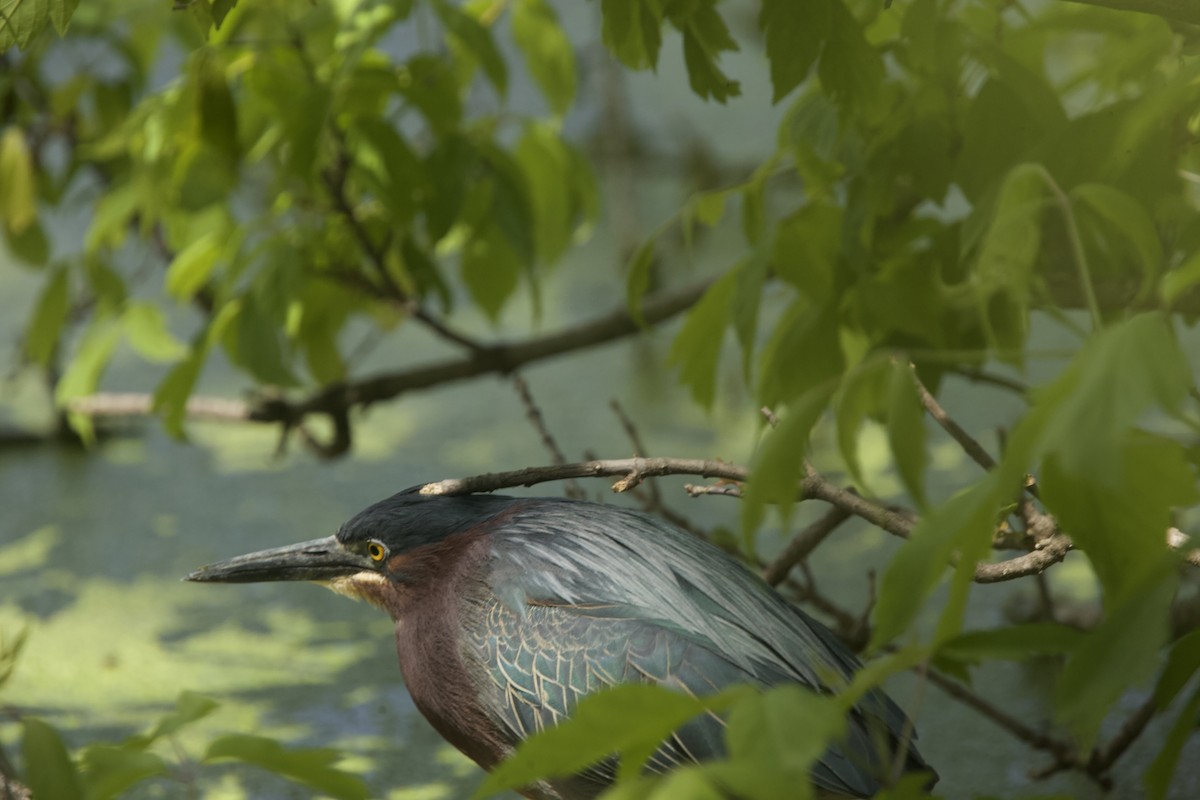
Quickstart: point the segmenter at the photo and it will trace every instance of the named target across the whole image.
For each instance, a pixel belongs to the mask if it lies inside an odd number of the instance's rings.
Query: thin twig
[[[446,480],[427,484],[420,490],[422,494],[452,495],[491,491],[570,478],[620,476],[612,487],[615,492],[629,491],[646,478],[678,474],[720,479],[736,484],[746,481],[749,472],[746,467],[715,460],[687,459],[657,457],[590,461],[571,464],[546,466]],[[833,484],[809,467],[798,492],[798,499],[820,499],[902,537],[907,537],[916,523],[907,513],[881,505]],[[1062,560],[1073,546],[1070,538],[1057,532],[1038,543],[1040,549],[1005,561],[976,565],[974,580],[981,583],[994,583],[1037,573]],[[691,493],[713,494],[727,492],[714,488],[698,492],[695,486]]]
[[[996,467],[996,462],[980,443],[954,420],[947,413],[937,400],[928,390],[918,376],[914,367],[910,365],[911,374],[922,404],[931,417],[951,436],[970,457],[986,471]]]
[[[610,398],[610,407],[618,419],[634,449],[634,457],[645,457],[647,452],[639,433],[631,418],[627,415],[620,403],[614,398]],[[656,482],[652,481],[646,485],[650,503],[654,508],[661,509],[663,505],[661,495]]]
[[[1088,772],[1106,773],[1115,762],[1143,732],[1158,711],[1156,699],[1153,694],[1127,717],[1118,732],[1104,745],[1093,750],[1092,755],[1088,762]]]
[[[822,500],[838,507],[843,508],[886,531],[902,538],[908,538],[916,524],[915,517],[867,499],[848,489],[843,488],[828,481],[810,465],[805,464],[806,473],[802,481],[802,494],[805,498]]]
[[[976,583],[991,583],[1002,582],[1042,572],[1054,564],[1060,562],[1073,547],[1071,539],[1063,534],[1057,533],[1045,542],[1041,548],[1020,556],[998,562],[977,565],[974,578]]]
[[[550,454],[554,464],[560,466],[567,463],[566,459],[546,424],[540,408],[535,401],[527,383],[519,373],[513,373],[512,378],[512,383],[525,409],[527,417],[539,435],[543,445]],[[585,493],[574,479],[566,479],[564,492],[569,499],[584,499]]]
[[[1078,275],[1078,279],[1091,319],[1094,333],[1104,326],[1089,265],[1070,198],[1066,195],[1050,173],[1043,167],[1038,168],[1053,197],[1065,224],[1069,247]]]
[[[1024,397],[1028,395],[1029,387],[1021,381],[1002,375],[976,368],[958,367],[951,367],[947,370],[972,382],[986,384],[1009,391]]]
[[[1033,729],[955,680],[931,670],[927,673],[929,681],[943,690],[946,694],[970,707],[1015,737],[1032,747],[1052,753],[1060,761],[1077,761],[1075,749],[1071,743]]]
[[[520,486],[531,486],[540,483],[571,478],[621,476],[621,480],[614,485],[614,491],[626,491],[645,478],[676,474],[688,474],[711,478],[722,478],[734,481],[746,480],[747,468],[715,460],[663,458],[643,458],[598,460],[569,464],[527,468],[505,472],[486,474],[457,479],[450,479],[426,484],[419,490],[422,495],[456,495],[491,491]]]
[[[740,485],[733,483],[720,483],[713,485],[690,484],[685,484],[684,489],[687,494],[692,497],[697,497],[709,495],[716,496],[722,496],[738,498],[742,497],[742,491]]]
[[[784,549],[762,572],[763,579],[770,585],[775,586],[782,582],[793,567],[805,560],[812,551],[839,526],[851,516],[850,512],[842,508],[834,507],[795,535]]]
[[[333,125],[332,131],[339,148],[335,166],[326,172],[326,181],[335,208],[345,220],[378,276],[384,293],[410,316],[420,322],[438,336],[473,352],[479,352],[485,349],[482,344],[450,327],[423,307],[418,300],[408,295],[392,276],[387,264],[386,247],[378,244],[372,239],[370,233],[359,219],[349,195],[347,180],[350,164],[349,150],[342,131]]]

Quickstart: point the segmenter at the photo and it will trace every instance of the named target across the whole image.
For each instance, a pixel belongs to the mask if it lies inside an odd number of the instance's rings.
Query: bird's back
[[[485,712],[517,742],[568,715],[582,696],[607,686],[631,682],[654,683],[701,696],[741,682],[769,686],[795,682],[822,691],[853,674],[858,660],[826,629],[795,608],[744,567],[713,546],[648,515],[609,506],[547,499],[512,499],[489,526],[483,579],[489,591],[475,593],[475,608],[465,614],[464,654],[480,684]],[[879,752],[878,739],[894,741],[908,734],[905,716],[882,692],[873,692],[857,707],[846,742],[831,747],[812,773],[817,787],[849,796],[869,796],[880,788],[875,778],[889,756]],[[712,716],[695,719],[654,755],[651,769],[723,756],[723,722]],[[611,778],[611,766],[602,766],[558,788],[558,796],[571,800],[594,796]],[[909,743],[910,768],[925,766]]]

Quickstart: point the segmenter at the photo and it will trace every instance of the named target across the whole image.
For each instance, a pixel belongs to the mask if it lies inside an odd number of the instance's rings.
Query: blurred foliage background
[[[1199,12],[1170,0],[1068,2],[768,0],[494,0],[89,2],[13,0],[0,8],[0,334],[5,337],[0,483],[1,774],[46,796],[461,797],[482,779],[417,717],[397,677],[387,621],[302,587],[195,588],[176,583],[193,566],[225,555],[323,534],[365,503],[424,480],[546,463],[542,426],[570,457],[714,457],[746,466],[745,480],[717,488],[742,499],[686,498],[679,477],[620,498],[678,518],[784,576],[795,565],[777,560],[831,504],[856,518],[808,554],[784,586],[877,660],[835,703],[745,698],[731,759],[746,797],[801,796],[808,762],[837,731],[838,705],[883,679],[916,719],[945,796],[1196,796],[1200,782],[1191,734],[1200,705],[1196,529],[1198,244]],[[702,769],[617,787],[616,797],[707,797],[715,772]],[[595,740],[598,755],[655,733],[655,707],[618,742]],[[507,785],[531,778],[516,761]]]

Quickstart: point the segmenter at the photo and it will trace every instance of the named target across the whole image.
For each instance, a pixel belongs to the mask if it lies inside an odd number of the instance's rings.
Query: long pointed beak
[[[373,565],[367,557],[347,551],[335,537],[331,536],[287,546],[260,551],[201,567],[185,577],[187,581],[232,583],[278,581],[325,581],[372,569]]]

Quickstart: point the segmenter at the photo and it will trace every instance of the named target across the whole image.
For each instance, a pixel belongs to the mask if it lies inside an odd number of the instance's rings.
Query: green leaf
[[[1128,434],[1113,442],[1120,430],[1094,432],[1093,437],[1113,443],[1104,455],[1106,471],[1065,469],[1062,458],[1057,452],[1046,457],[1040,477],[1041,498],[1076,544],[1087,553],[1107,593],[1122,594],[1143,569],[1168,556],[1165,532],[1172,523],[1172,508],[1190,505],[1197,500],[1196,477],[1180,444],[1172,440],[1147,434]]]
[[[467,241],[462,253],[461,264],[462,277],[472,297],[493,323],[497,321],[502,308],[518,287],[522,266],[522,262],[505,236],[501,235],[494,225]]]
[[[1020,163],[1045,132],[1048,121],[1034,114],[1027,104],[1027,99],[1002,80],[993,77],[985,83],[967,105],[961,155],[956,161],[956,182],[973,202],[978,202],[996,183],[1014,163]]]
[[[840,452],[848,471],[858,486],[866,487],[858,456],[859,431],[867,418],[883,418],[891,367],[890,363],[884,355],[878,354],[867,359],[848,373],[843,381],[836,404],[837,439]]]
[[[627,303],[630,315],[639,327],[645,327],[645,322],[642,310],[642,300],[650,285],[651,271],[654,261],[655,251],[657,240],[653,237],[649,237],[636,251],[628,266],[626,282],[627,288]]]
[[[563,117],[574,101],[577,85],[575,54],[571,43],[560,25],[556,12],[545,0],[517,0],[512,13],[512,29],[514,39],[521,51],[527,68],[538,85],[554,113]]]
[[[206,763],[225,760],[234,760],[255,765],[339,800],[359,800],[369,797],[367,785],[360,777],[330,766],[342,757],[336,750],[325,748],[285,748],[277,741],[264,737],[241,734],[232,734],[217,738],[209,746],[202,760]]]
[[[207,360],[208,349],[204,346],[198,347],[194,346],[190,355],[171,369],[155,390],[152,405],[153,409],[162,417],[164,429],[172,436],[181,440],[185,438],[183,423],[186,417],[186,403]]]
[[[603,41],[610,51],[625,65],[636,70],[656,67],[661,44],[661,32],[662,18],[658,4],[647,0],[601,0]]]
[[[196,239],[176,255],[168,268],[165,278],[165,289],[168,295],[180,301],[189,300],[206,285],[215,268],[222,249],[222,239],[217,232],[210,232]]]
[[[776,229],[772,257],[772,266],[779,277],[793,286],[814,303],[827,303],[833,295],[835,269],[841,244],[840,235],[842,220],[842,210],[834,206],[809,203],[779,222]]]
[[[839,335],[839,323],[835,304],[815,305],[801,297],[791,305],[777,321],[771,337],[763,349],[759,369],[758,402],[771,408],[780,402],[788,402],[804,394],[814,387],[839,377],[847,366]]]
[[[602,796],[603,800],[677,800],[682,797],[691,800],[726,800],[729,794],[708,778],[704,769],[695,767],[680,767],[662,776],[643,776],[632,782],[621,782],[606,790]]]
[[[228,327],[222,340],[232,361],[247,371],[261,383],[284,387],[297,386],[299,382],[291,370],[281,344],[281,331],[262,310],[254,294],[247,294],[232,306],[236,305],[235,323]]]
[[[1068,725],[1083,750],[1088,751],[1095,741],[1101,724],[1112,706],[1131,686],[1148,678],[1159,663],[1159,650],[1168,640],[1170,634],[1169,609],[1179,583],[1173,560],[1168,558],[1141,570],[1126,580],[1127,590],[1116,602],[1106,602],[1106,617],[1099,626],[1087,634],[1068,659],[1056,686],[1055,705],[1058,719]]]
[[[212,0],[212,12],[213,24],[215,28],[220,29],[226,17],[237,5],[237,0]]]
[[[888,389],[888,407],[887,426],[888,440],[899,476],[919,509],[924,509],[927,503],[924,490],[924,472],[927,466],[925,418],[924,409],[918,395],[911,367],[897,359],[892,363]]]
[[[828,38],[822,50],[818,67],[818,74],[826,93],[846,109],[859,115],[882,108],[880,97],[884,76],[883,62],[879,52],[868,43],[859,22],[841,0],[829,0],[827,5],[830,10]]]
[[[196,109],[201,139],[224,160],[227,168],[234,169],[240,157],[240,149],[238,139],[238,109],[227,82],[224,62],[209,49],[199,53],[195,62]]]
[[[113,798],[138,783],[149,778],[170,774],[170,768],[164,760],[155,754],[108,745],[98,744],[89,747],[81,754],[84,770],[83,783],[86,788],[88,800],[105,800]]]
[[[97,204],[85,238],[84,250],[87,255],[93,255],[102,247],[114,248],[118,247],[126,238],[130,221],[139,208],[141,198],[138,192],[138,187],[131,183],[117,186],[102,196]]]
[[[1011,351],[1023,348],[1028,331],[1028,319],[1033,270],[1041,248],[1042,219],[1047,203],[1048,190],[1045,171],[1040,165],[1022,164],[1013,168],[1004,179],[972,273],[970,286],[993,344]]]
[[[908,629],[925,601],[945,572],[954,553],[961,552],[960,567],[974,571],[975,562],[971,557],[981,546],[989,547],[997,509],[1004,496],[1004,488],[995,471],[933,509],[918,523],[909,540],[895,555],[880,579],[878,602],[874,605],[871,650],[877,650]],[[958,634],[955,623],[965,598],[954,598],[955,604],[947,603],[940,637],[949,638]]]
[[[71,19],[78,5],[79,0],[47,0],[44,4],[48,11],[51,22],[59,36],[65,35]],[[4,45],[0,44],[0,50]]]
[[[43,366],[49,365],[58,345],[61,332],[69,312],[69,272],[65,266],[59,266],[46,283],[26,331],[24,344],[27,357],[32,361]]]
[[[362,117],[357,119],[350,129],[348,137],[355,164],[362,172],[367,186],[383,203],[390,213],[390,222],[394,225],[403,225],[412,219],[420,202],[420,197],[426,184],[426,178],[420,161],[407,142],[394,127],[378,118]]]
[[[751,253],[736,269],[738,280],[734,287],[730,310],[733,329],[741,346],[744,377],[748,385],[751,380],[754,357],[754,349],[759,337],[759,308],[768,271],[768,263],[759,253]]]
[[[401,90],[406,98],[422,112],[437,135],[441,138],[456,131],[461,121],[463,109],[454,77],[444,59],[427,55],[419,55],[409,60],[400,70]],[[429,173],[436,182],[438,174],[435,170]]]
[[[1166,664],[1155,687],[1155,699],[1159,712],[1166,711],[1170,704],[1177,696],[1200,668],[1200,630],[1193,630],[1179,639],[1173,644]]]
[[[1163,742],[1159,746],[1158,753],[1143,777],[1147,800],[1165,800],[1182,750],[1195,731],[1200,710],[1200,684],[1193,691]]]
[[[189,725],[208,716],[219,707],[219,703],[212,699],[191,691],[184,691],[179,694],[174,709],[161,717],[149,734],[132,738],[128,744],[133,747],[144,748],[161,738],[172,736]]]
[[[818,56],[822,46],[832,29],[833,3],[838,0],[813,0],[803,4],[790,0],[764,0],[759,18],[759,28],[764,33],[773,89],[773,102],[778,103],[804,80]]]
[[[704,192],[693,195],[689,202],[689,208],[695,218],[708,227],[713,227],[723,218],[729,193],[728,189]]]
[[[453,39],[482,66],[484,73],[501,96],[505,95],[507,83],[507,66],[492,37],[490,30],[482,25],[475,17],[456,6],[444,0],[437,0],[433,4],[439,18]]]
[[[740,797],[811,797],[810,769],[832,743],[845,735],[845,715],[836,700],[795,685],[786,685],[743,700],[730,711],[726,737],[731,763],[741,767],[732,770],[716,765],[712,773]]]
[[[119,328],[111,318],[97,318],[89,325],[55,389],[56,404],[61,408],[68,407],[71,400],[94,393],[118,341]],[[86,443],[94,442],[94,433],[90,418],[80,414],[68,413],[68,418],[72,426]]]
[[[754,459],[741,506],[741,518],[744,541],[748,552],[753,552],[753,538],[764,517],[766,504],[776,504],[782,519],[786,522],[797,499],[811,431],[825,409],[826,405],[836,386],[833,380],[817,386],[788,406],[778,427],[768,432]]]
[[[717,65],[721,52],[737,50],[737,46],[722,18],[715,8],[712,0],[700,0],[691,4],[690,14],[676,13],[672,7],[671,21],[683,35],[684,57],[691,88],[699,97],[723,103],[729,98],[740,95],[740,85],[726,76]]]
[[[121,321],[125,337],[133,348],[146,360],[158,363],[170,363],[178,360],[187,354],[189,348],[169,331],[164,313],[156,306],[146,301],[131,302],[123,313]]]
[[[1069,193],[1074,202],[1090,210],[1098,219],[1104,229],[1117,232],[1125,239],[1136,259],[1137,265],[1142,277],[1143,295],[1150,290],[1163,267],[1163,255],[1161,243],[1153,222],[1140,202],[1112,186],[1096,183],[1088,183],[1076,187]]]
[[[742,206],[742,222],[743,234],[746,240],[750,245],[755,246],[762,240],[765,229],[765,186],[766,172],[760,168],[755,174],[745,185],[741,192]]]
[[[672,344],[667,360],[680,368],[680,382],[688,387],[697,403],[706,409],[711,408],[715,393],[716,368],[729,319],[730,309],[738,277],[736,270],[730,270],[713,284],[689,312],[682,328]]]
[[[1120,487],[1125,473],[1119,458],[1112,458],[1114,450],[1120,450],[1123,433],[1146,411],[1155,406],[1169,412],[1177,410],[1188,392],[1190,369],[1181,352],[1165,315],[1153,312],[1136,315],[1091,337],[1058,378],[1037,392],[1034,406],[1009,437],[1004,462],[1014,486],[1038,454],[1055,451],[1058,469],[1065,474],[1085,477],[1090,482]]]
[[[0,689],[11,679],[14,672],[22,650],[27,640],[28,634],[28,628],[22,628],[16,635],[9,638],[0,634]],[[47,537],[52,546],[54,537]]]
[[[503,790],[526,786],[541,778],[570,775],[615,753],[623,753],[621,777],[637,776],[644,762],[671,733],[700,713],[725,708],[745,693],[738,691],[726,692],[706,698],[698,698],[655,685],[626,684],[583,697],[566,721],[526,739],[516,751],[490,774],[473,796],[477,799],[491,796]]]
[[[95,296],[102,311],[117,310],[123,307],[128,295],[124,281],[120,275],[101,258],[90,258],[85,260],[84,271],[88,283]]]
[[[6,229],[15,234],[22,234],[35,223],[37,215],[37,196],[32,157],[22,129],[17,126],[9,126],[0,137],[0,217],[4,222]],[[6,24],[0,23],[0,37],[4,37],[4,30],[14,24],[11,18]],[[33,0],[26,0],[27,5]]]
[[[171,435],[181,440],[185,437],[183,423],[186,417],[186,403],[202,371],[214,343],[221,340],[227,328],[236,316],[239,308],[238,303],[227,303],[220,310],[204,332],[199,335],[193,343],[190,355],[173,367],[154,392],[152,407],[163,419],[164,429]]]
[[[1181,265],[1167,272],[1160,283],[1160,296],[1165,306],[1174,306],[1178,300],[1184,296],[1200,283],[1200,250],[1186,258]]]
[[[989,630],[980,630],[963,633],[940,644],[937,651],[938,657],[971,663],[999,660],[1021,661],[1040,656],[1070,654],[1084,638],[1085,634],[1077,628],[1056,623],[1027,623]]]
[[[22,733],[21,748],[25,765],[23,777],[33,797],[57,800],[83,800],[84,796],[77,771],[57,731],[47,723],[32,717],[24,717],[22,721]]]
[[[550,263],[559,258],[570,246],[585,205],[579,183],[572,180],[572,174],[581,167],[570,147],[562,138],[556,126],[544,123],[527,125],[515,149],[514,155],[527,185],[532,221],[532,233],[537,259],[543,263]]]
[[[30,265],[41,266],[46,263],[50,255],[50,246],[40,221],[36,219],[26,229],[18,233],[10,229],[6,223],[4,227],[8,248],[18,259]]]
[[[488,218],[504,236],[523,265],[531,266],[538,255],[534,226],[534,210],[526,177],[519,164],[507,151],[491,144],[479,147],[493,182],[494,189]]]

